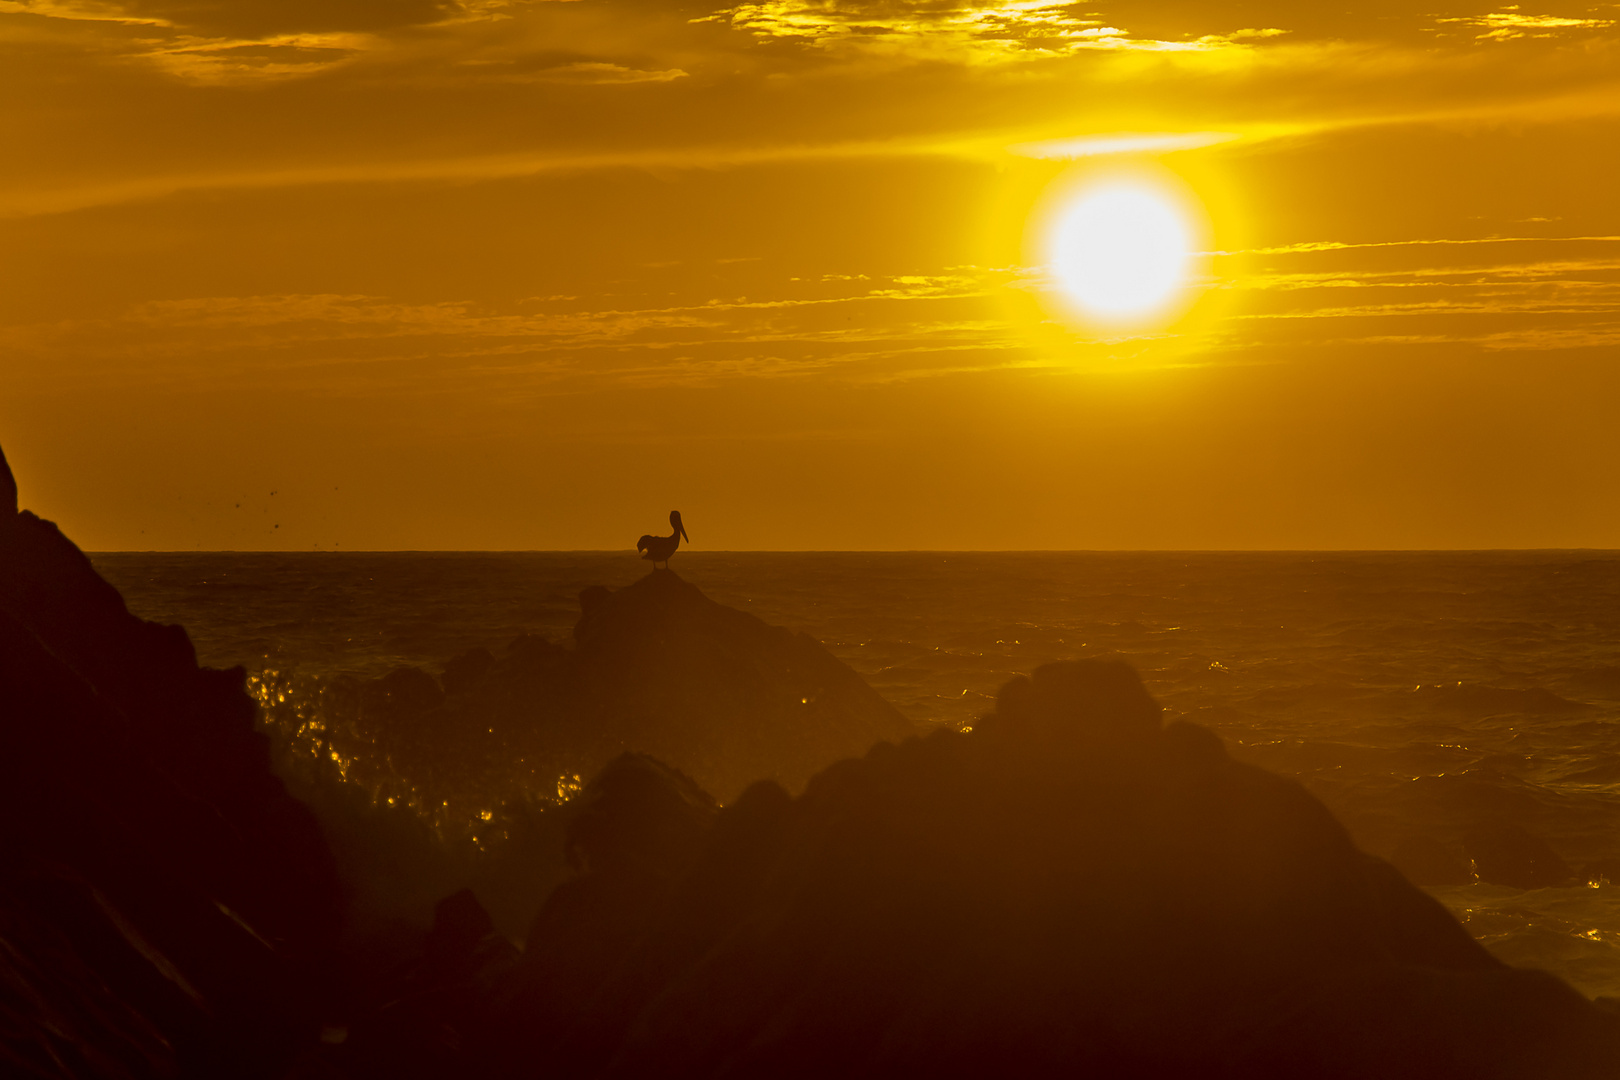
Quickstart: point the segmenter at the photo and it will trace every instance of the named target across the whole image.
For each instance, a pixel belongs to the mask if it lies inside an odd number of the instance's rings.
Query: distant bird
[[[673,555],[682,539],[691,543],[685,532],[679,511],[671,511],[669,518],[672,529],[671,535],[667,537],[644,535],[637,542],[637,550],[643,552],[642,559],[654,561],[655,569],[661,561],[667,569],[668,559]]]

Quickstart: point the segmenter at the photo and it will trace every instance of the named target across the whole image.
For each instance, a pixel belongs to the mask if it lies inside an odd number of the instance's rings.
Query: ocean
[[[1427,888],[1502,960],[1553,971],[1589,995],[1620,995],[1620,552],[1362,553],[681,553],[673,568],[716,600],[817,638],[918,725],[972,726],[1007,678],[1051,660],[1116,655],[1130,660],[1172,719],[1188,719],[1217,731],[1236,757],[1297,778],[1333,809],[1365,850],[1383,856],[1462,858],[1463,878]],[[412,665],[437,673],[447,659],[476,646],[498,652],[524,632],[564,641],[578,615],[577,593],[589,585],[625,586],[648,570],[631,552],[583,553],[95,553],[91,560],[141,617],[186,626],[205,665],[245,665],[273,736],[293,740],[320,711],[322,688]],[[535,777],[541,796],[569,778]]]

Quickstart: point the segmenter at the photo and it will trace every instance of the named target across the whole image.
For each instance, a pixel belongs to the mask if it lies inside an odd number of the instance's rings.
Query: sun
[[[1185,307],[1198,269],[1202,231],[1194,199],[1161,178],[1143,175],[1115,175],[1065,186],[1050,200],[1040,228],[1042,262],[1058,307],[1073,320],[1100,328],[1132,328],[1167,321]]]
[[[1065,294],[1090,315],[1105,320],[1134,320],[1161,310],[1186,284],[1192,251],[1190,230],[1175,206],[1156,191],[1128,182],[1103,186],[1084,193],[1067,206],[1053,226],[1050,269]]]

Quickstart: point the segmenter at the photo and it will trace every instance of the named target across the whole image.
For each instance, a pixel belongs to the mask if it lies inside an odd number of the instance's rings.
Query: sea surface
[[[1387,856],[1413,839],[1454,846],[1467,830],[1506,830],[1550,846],[1573,874],[1567,885],[1527,889],[1478,881],[1429,889],[1493,952],[1511,963],[1550,969],[1590,995],[1620,995],[1620,553],[682,553],[674,568],[714,599],[816,637],[920,725],[971,726],[1008,677],[1054,659],[1117,655],[1133,662],[1168,714],[1212,727],[1238,757],[1299,778],[1335,810],[1365,850]],[[266,707],[311,709],[321,686],[343,676],[373,678],[403,664],[439,671],[446,659],[477,645],[497,653],[522,632],[566,639],[578,614],[578,591],[589,585],[623,586],[647,571],[633,553],[103,553],[91,558],[139,616],[187,626],[204,664],[246,666]]]

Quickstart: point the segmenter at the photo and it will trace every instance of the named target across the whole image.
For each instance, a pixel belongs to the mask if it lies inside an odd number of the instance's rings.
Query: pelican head
[[[670,516],[670,523],[674,532],[678,533],[685,542],[690,544],[690,541],[686,534],[679,511],[671,511]]]

